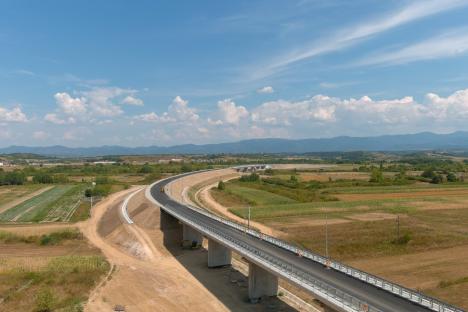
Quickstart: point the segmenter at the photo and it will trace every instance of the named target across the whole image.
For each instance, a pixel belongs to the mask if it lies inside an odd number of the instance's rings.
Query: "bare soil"
[[[253,305],[247,302],[246,282],[232,283],[230,277],[230,269],[207,269],[206,264],[207,253],[204,249],[183,251],[178,247],[166,247],[163,243],[163,234],[159,229],[159,208],[148,203],[142,191],[133,197],[128,206],[129,213],[135,223],[133,225],[123,224],[118,212],[123,200],[134,188],[111,196],[93,208],[91,220],[80,224],[80,228],[89,240],[101,249],[111,263],[116,268],[112,276],[93,292],[86,306],[85,311],[111,311],[116,304],[124,305],[128,311],[263,311],[268,309],[268,304],[276,306],[282,311],[290,311],[295,310],[276,299],[272,302]]]
[[[412,192],[388,193],[364,194],[334,194],[334,196],[341,200],[346,201],[376,200],[389,199],[415,198],[424,197],[428,197],[445,196],[443,197],[452,196],[468,196],[468,189],[439,189],[437,190],[419,190]]]

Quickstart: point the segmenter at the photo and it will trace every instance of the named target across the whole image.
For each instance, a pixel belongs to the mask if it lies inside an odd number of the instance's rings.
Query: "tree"
[[[219,181],[218,186],[217,185],[218,190],[225,190],[225,183],[223,181]]]
[[[260,178],[258,174],[254,172],[249,175],[243,175],[239,180],[239,181],[244,182],[255,182],[259,180]]]
[[[457,180],[458,180],[456,175],[453,172],[449,172],[447,175],[447,181],[450,182],[457,182]]]
[[[39,172],[34,175],[33,176],[33,183],[42,184],[50,184],[54,182],[52,176],[48,174]]]
[[[85,190],[85,197],[89,197],[88,198],[92,196],[93,194],[92,189],[89,188]]]
[[[431,168],[424,170],[422,174],[421,175],[422,177],[430,179],[434,178],[436,175],[433,169]]]
[[[373,168],[371,173],[371,177],[369,181],[369,182],[378,183],[382,183],[384,180],[382,171],[376,168]]]
[[[434,177],[432,178],[430,183],[437,184],[439,184],[443,182],[443,177],[440,175],[434,175]]]
[[[145,164],[140,168],[139,173],[151,173],[153,172],[153,168],[147,163]]]

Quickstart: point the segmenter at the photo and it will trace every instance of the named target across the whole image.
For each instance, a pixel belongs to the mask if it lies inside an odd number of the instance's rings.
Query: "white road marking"
[[[133,221],[128,214],[127,207],[128,203],[133,196],[144,189],[145,188],[141,188],[137,190],[129,195],[124,201],[121,207],[121,214],[122,216],[128,224],[132,224],[134,223]]]

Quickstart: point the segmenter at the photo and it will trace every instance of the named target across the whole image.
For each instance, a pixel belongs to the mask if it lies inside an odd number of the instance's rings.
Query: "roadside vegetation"
[[[52,164],[57,159],[50,159],[48,163],[43,157],[37,160],[48,164],[48,166],[34,166],[26,165],[11,167],[6,171],[0,168],[0,222],[75,222],[85,220],[89,217],[91,197],[93,202],[97,203],[100,199],[113,193],[126,189],[135,184],[149,184],[165,176],[202,169],[211,168],[211,164],[201,163],[187,163],[183,162],[158,164],[151,163],[134,164],[119,162],[106,164],[85,162],[80,164]],[[14,162],[21,162],[19,154]],[[29,195],[42,190],[41,194]],[[32,158],[34,155],[25,155]]]
[[[246,219],[250,212],[251,219],[264,224],[283,233],[281,238],[324,255],[327,249],[331,257],[413,288],[417,288],[426,293],[463,307],[468,307],[464,295],[468,292],[467,263],[460,264],[458,253],[468,253],[468,187],[467,179],[468,167],[464,158],[454,160],[423,158],[415,158],[381,161],[370,160],[357,164],[337,164],[333,167],[273,170],[255,173],[246,173],[239,179],[230,181],[210,190],[214,199],[239,217]],[[412,256],[417,256],[418,260],[402,260]],[[415,274],[420,271],[430,274]],[[328,235],[328,248],[325,240]]]
[[[0,231],[0,284],[0,311],[24,311],[28,312],[47,311],[83,311],[83,305],[86,301],[90,292],[110,269],[109,264],[97,249],[89,248],[81,233],[76,229],[71,228],[64,230],[51,232],[41,235],[26,236],[10,232],[6,229]],[[31,255],[31,249],[35,250]]]

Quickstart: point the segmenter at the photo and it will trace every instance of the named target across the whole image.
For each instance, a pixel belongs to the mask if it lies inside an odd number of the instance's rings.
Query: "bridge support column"
[[[224,246],[213,240],[208,240],[208,267],[212,268],[214,267],[218,267],[231,265],[231,250]]]
[[[249,263],[248,289],[249,299],[254,301],[264,296],[276,296],[278,292],[278,277],[274,275],[266,270],[253,263]]]
[[[164,210],[160,208],[160,229],[164,231],[165,230],[177,229],[181,227],[181,225],[178,220],[178,219],[174,217],[168,213]]]
[[[180,244],[182,237],[182,226],[177,218],[174,217],[161,208],[160,210],[160,228],[163,233],[163,242],[165,246],[174,246]]]
[[[202,234],[191,227],[185,224],[183,224],[183,239],[184,241],[195,242],[198,244],[196,245],[201,245],[203,242],[203,238]]]

